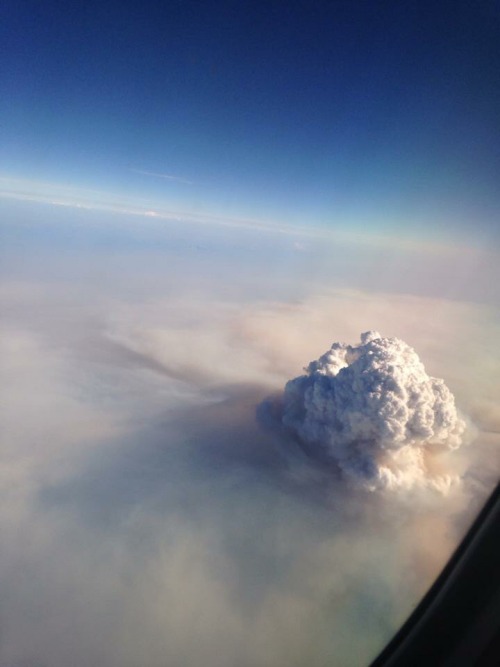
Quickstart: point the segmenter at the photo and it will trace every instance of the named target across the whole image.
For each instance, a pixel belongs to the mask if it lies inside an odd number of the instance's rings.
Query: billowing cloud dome
[[[459,446],[466,425],[457,413],[453,396],[442,380],[428,376],[416,352],[404,342],[396,338],[383,338],[375,331],[363,333],[358,346],[334,343],[331,349],[305,369],[306,374],[287,382],[284,393],[282,423],[306,445],[308,450],[321,458],[336,462],[345,475],[371,488],[397,487],[429,482],[437,486],[449,485],[450,480],[445,477],[430,479],[426,458],[434,453]]]

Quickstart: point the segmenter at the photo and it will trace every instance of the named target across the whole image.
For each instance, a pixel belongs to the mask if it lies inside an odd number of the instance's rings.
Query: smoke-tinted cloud
[[[289,381],[283,395],[282,422],[291,432],[295,433],[313,455],[337,464],[346,477],[369,488],[409,488],[416,484],[427,484],[445,489],[453,482],[452,477],[445,474],[436,476],[430,472],[427,459],[448,449],[456,449],[460,444],[466,423],[458,416],[453,396],[442,380],[428,376],[416,352],[404,342],[396,338],[384,338],[374,331],[363,333],[359,345],[334,343],[329,351],[306,367],[306,374]]]
[[[396,629],[439,570],[483,500],[498,470],[498,313],[492,308],[440,299],[314,287],[295,294],[289,285],[270,291],[266,272],[257,290],[254,264],[242,267],[249,281],[220,275],[201,280],[199,263],[180,257],[175,269],[162,258],[83,253],[45,262],[35,284],[23,274],[2,286],[2,439],[0,451],[0,563],[0,667],[84,667],[90,663],[105,667],[165,666],[252,667],[320,667],[334,660],[343,667],[365,664]],[[445,473],[464,478],[444,496],[430,492],[424,484],[402,493],[369,493],[346,483],[312,461],[288,433],[261,429],[255,420],[255,407],[299,372],[300,364],[328,346],[332,330],[350,342],[369,325],[393,332],[418,350],[430,375],[445,378],[459,405],[478,424],[478,439],[451,452]],[[427,457],[428,473],[439,477],[438,457]]]

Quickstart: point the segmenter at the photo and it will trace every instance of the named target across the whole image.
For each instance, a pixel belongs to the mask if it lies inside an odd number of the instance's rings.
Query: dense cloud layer
[[[497,479],[500,466],[499,308],[457,301],[352,289],[325,291],[326,279],[307,284],[310,264],[298,271],[276,258],[280,246],[272,238],[274,277],[254,264],[263,259],[263,240],[244,247],[248,254],[220,252],[205,261],[186,230],[185,251],[116,253],[41,251],[28,256],[25,243],[8,254],[19,267],[0,287],[1,442],[0,447],[0,564],[1,666],[100,667],[235,667],[321,667],[332,662],[347,667],[368,664],[402,622],[433,581]],[[410,493],[363,493],[354,485],[338,483],[329,466],[316,465],[281,427],[265,431],[255,421],[255,406],[297,374],[297,361],[315,358],[335,330],[341,340],[354,341],[367,322],[393,332],[418,350],[432,376],[444,377],[479,430],[475,443],[445,456],[429,454],[457,443],[424,445],[425,479],[437,481],[443,472],[464,477],[446,496],[429,492],[425,483]],[[39,240],[38,224],[25,228]]]
[[[370,488],[410,487],[416,484],[429,484],[445,490],[453,481],[452,475],[432,474],[429,468],[429,458],[443,451],[459,447],[466,423],[458,416],[453,396],[442,380],[428,376],[416,352],[404,342],[396,338],[383,338],[378,333],[371,331],[361,335],[361,344],[354,346],[335,342],[329,351],[307,366],[306,374],[288,382],[284,391],[282,423],[294,432],[312,453],[324,460],[335,462],[346,476]]]

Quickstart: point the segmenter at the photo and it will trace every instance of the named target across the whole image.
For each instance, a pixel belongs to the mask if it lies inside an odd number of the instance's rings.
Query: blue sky
[[[3,187],[42,195],[59,186],[102,191],[111,199],[127,199],[182,212],[253,219],[267,223],[358,229],[389,234],[498,240],[500,151],[500,7],[492,0],[481,2],[91,2],[80,3],[7,1],[2,10],[3,75],[0,114],[3,138],[0,156],[0,176],[18,181]]]

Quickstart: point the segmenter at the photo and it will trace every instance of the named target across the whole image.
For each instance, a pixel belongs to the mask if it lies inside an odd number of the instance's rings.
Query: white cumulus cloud
[[[325,461],[335,463],[346,477],[371,489],[410,487],[423,484],[446,490],[455,478],[436,465],[437,457],[445,451],[459,447],[466,426],[456,409],[453,395],[443,381],[429,376],[415,350],[398,338],[383,338],[375,332],[362,333],[360,345],[334,343],[329,351],[308,365],[305,374],[286,383],[283,399],[282,423],[297,436],[311,454]]]

